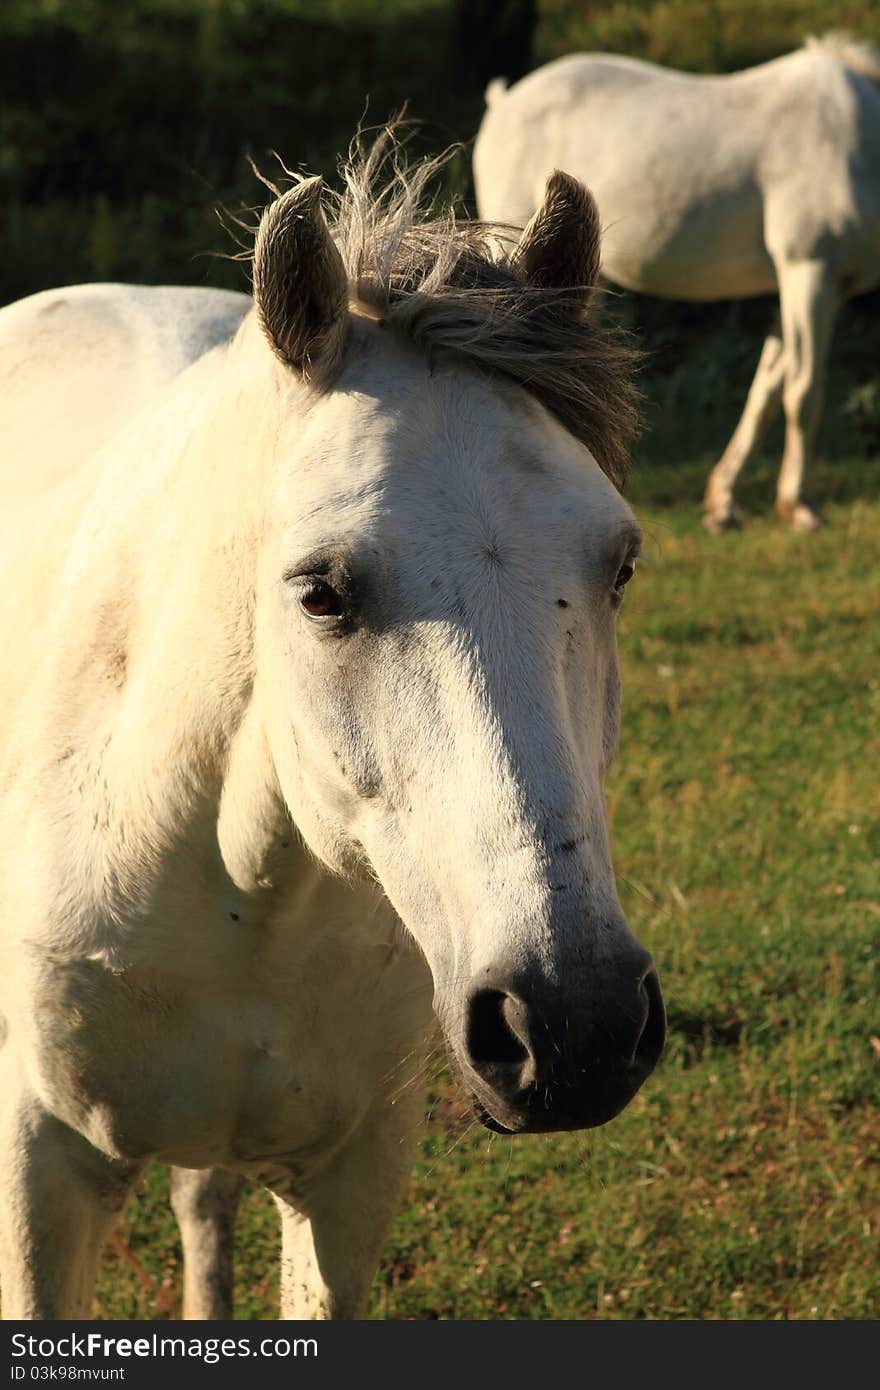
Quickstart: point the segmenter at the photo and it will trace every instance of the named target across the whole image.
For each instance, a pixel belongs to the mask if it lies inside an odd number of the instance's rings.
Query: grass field
[[[631,588],[619,628],[625,681],[624,737],[608,791],[621,896],[631,922],[658,962],[669,1011],[670,1037],[663,1061],[633,1104],[607,1128],[585,1134],[505,1140],[471,1124],[442,1070],[432,1083],[429,1120],[408,1199],[394,1226],[373,1292],[369,1315],[384,1318],[593,1318],[850,1319],[875,1317],[879,1306],[880,1118],[876,1101],[880,1038],[875,951],[880,930],[880,659],[880,467],[869,459],[838,456],[813,478],[815,496],[830,499],[827,528],[813,537],[790,533],[757,512],[772,496],[772,469],[767,458],[742,493],[751,515],[742,532],[713,540],[700,530],[698,501],[709,460],[636,470],[630,493],[649,537],[649,559]],[[156,1169],[126,1213],[103,1270],[95,1315],[150,1318],[179,1315],[180,1249],[167,1204],[165,1174]],[[269,1200],[253,1192],[238,1225],[236,1317],[277,1317],[277,1228]]]

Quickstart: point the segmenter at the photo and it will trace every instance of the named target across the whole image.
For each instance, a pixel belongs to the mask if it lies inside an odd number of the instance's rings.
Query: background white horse
[[[880,284],[880,57],[868,47],[831,35],[774,61],[728,76],[694,76],[625,57],[602,54],[566,56],[531,73],[507,92],[502,81],[491,84],[474,154],[474,176],[480,217],[522,225],[534,211],[547,172],[558,164],[591,183],[605,230],[601,271],[626,288],[675,299],[714,300],[779,293],[782,325],[767,336],[742,418],[709,480],[705,498],[705,525],[714,532],[736,522],[732,487],[782,403],[787,430],[775,504],[778,516],[800,528],[813,529],[819,518],[802,496],[803,477],[816,447],[834,318],[844,299]]]
[[[184,1235],[187,1316],[229,1315],[231,1211],[242,1176],[273,1192],[282,1214],[282,1313],[290,1317],[358,1314],[408,1172],[423,1107],[420,1074],[437,1010],[456,1071],[481,1120],[502,1133],[586,1127],[606,1122],[628,1102],[654,1066],[664,1041],[665,1013],[651,958],[630,933],[616,895],[602,785],[620,725],[615,616],[639,547],[639,528],[617,488],[634,419],[626,353],[583,318],[600,253],[594,204],[578,182],[557,174],[510,261],[493,261],[477,228],[415,217],[430,163],[376,191],[382,145],[349,172],[331,236],[320,205],[321,180],[300,181],[266,210],[255,239],[254,298],[197,290],[91,286],[42,293],[0,314],[3,461],[3,678],[0,687],[0,1026],[0,1273],[5,1317],[55,1318],[87,1315],[102,1239],[140,1171],[153,1159],[179,1166],[173,1197]]]

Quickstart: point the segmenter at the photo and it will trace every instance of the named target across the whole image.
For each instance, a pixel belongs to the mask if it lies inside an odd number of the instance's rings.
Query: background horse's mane
[[[820,47],[831,51],[847,66],[880,83],[880,50],[868,41],[856,39],[846,31],[832,31],[818,37],[810,35],[806,40],[806,47]]]
[[[427,188],[454,152],[409,163],[404,157],[397,121],[385,127],[367,150],[358,135],[340,169],[342,192],[330,193],[330,225],[348,277],[351,299],[389,328],[430,351],[446,350],[480,369],[517,382],[548,409],[575,437],[587,446],[605,473],[620,487],[626,478],[630,444],[639,430],[633,372],[636,354],[620,334],[588,321],[585,312],[591,285],[557,290],[526,281],[515,256],[517,229],[458,219],[452,209],[438,216],[426,198]]]

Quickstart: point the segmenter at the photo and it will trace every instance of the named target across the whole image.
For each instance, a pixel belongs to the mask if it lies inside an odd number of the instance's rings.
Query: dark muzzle
[[[504,1132],[538,1132],[596,1127],[610,1120],[625,1107],[654,1068],[665,1042],[665,1012],[657,973],[649,954],[636,947],[611,970],[587,974],[580,986],[577,977],[551,987],[544,976],[524,972],[507,980],[498,972],[485,971],[467,999],[463,1036],[450,1040],[462,1083],[472,1096],[481,1119],[488,1127]]]

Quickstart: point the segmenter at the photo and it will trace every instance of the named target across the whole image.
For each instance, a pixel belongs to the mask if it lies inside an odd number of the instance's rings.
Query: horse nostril
[[[473,994],[469,1005],[466,1042],[469,1059],[477,1071],[481,1073],[496,1066],[522,1066],[529,1060],[530,1052],[520,1030],[524,1028],[521,1018],[522,1006],[518,1000],[502,991],[486,989]]]
[[[641,1031],[634,1050],[633,1061],[652,1070],[661,1053],[666,1039],[666,1014],[656,969],[652,967],[646,974],[641,983],[640,990],[646,1001],[646,1012]]]
[[[615,962],[615,969],[593,977],[591,1007],[572,1008],[569,993],[555,984],[514,981],[509,976],[485,974],[465,1005],[464,1036],[459,1035],[459,1058],[477,1099],[493,1120],[507,1129],[588,1127],[604,1123],[623,1108],[656,1065],[665,1041],[665,1012],[656,971],[648,953],[640,948],[625,964]]]

